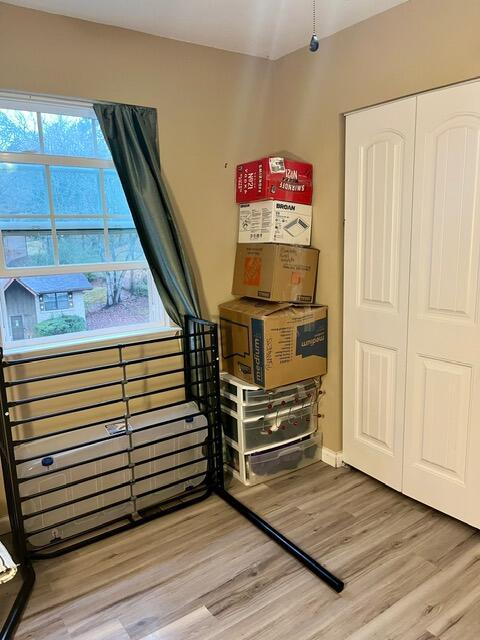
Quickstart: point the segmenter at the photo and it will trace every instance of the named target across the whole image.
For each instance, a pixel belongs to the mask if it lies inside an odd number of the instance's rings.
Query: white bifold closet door
[[[402,488],[406,358],[411,220],[416,98],[410,98],[348,115],[346,132],[345,254],[344,271],[344,371],[343,408],[344,434],[343,457],[346,462],[398,490]]]
[[[408,343],[403,488],[405,494],[480,528],[480,313],[479,302],[480,220],[480,83],[476,82],[421,95],[417,99],[417,113]]]

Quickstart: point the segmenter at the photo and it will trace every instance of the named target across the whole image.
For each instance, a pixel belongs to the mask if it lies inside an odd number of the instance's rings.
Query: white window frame
[[[128,325],[60,335],[12,341],[8,339],[9,334],[8,317],[6,310],[5,289],[0,293],[0,310],[1,314],[0,331],[1,342],[7,354],[60,346],[64,344],[76,344],[101,340],[117,336],[122,339],[167,331],[171,332],[177,329],[166,313],[155,286],[148,264],[145,260],[122,262],[109,262],[106,255],[104,262],[32,267],[7,267],[5,257],[3,242],[0,230],[0,278],[6,278],[91,272],[147,270],[148,293],[151,321],[138,326]],[[103,219],[105,235],[109,226],[105,222],[106,218],[113,220],[126,214],[109,214],[106,210],[104,188],[101,193],[103,214],[75,214],[55,215],[49,171],[50,166],[103,169],[116,169],[112,160],[90,157],[53,155],[40,152],[0,152],[0,163],[45,165],[48,178],[47,185],[50,214],[2,214],[1,218],[45,220],[78,219]],[[0,92],[0,108],[33,112],[37,112],[38,135],[41,142],[43,134],[40,113],[92,118],[95,122],[96,117],[91,104],[32,96],[17,97]],[[55,224],[51,224],[51,233],[54,256],[59,262],[58,245]],[[105,245],[108,252],[108,241]]]

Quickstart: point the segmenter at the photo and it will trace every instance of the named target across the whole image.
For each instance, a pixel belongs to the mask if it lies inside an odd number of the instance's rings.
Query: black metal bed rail
[[[11,421],[9,426],[14,427],[25,424],[72,414],[73,413],[95,409],[113,404],[121,403],[127,397],[120,397],[88,405],[83,405],[70,408],[61,411],[44,414],[35,415],[25,419]],[[71,390],[64,392],[58,392],[54,394],[48,394],[44,397],[38,396],[17,401],[13,401],[9,403],[10,408],[34,402],[66,396],[85,391],[85,388],[78,390]],[[155,389],[141,393],[128,395],[128,400],[135,400],[153,395],[165,393],[186,388],[184,383],[183,383],[160,389]],[[88,390],[92,390],[121,385],[125,383],[118,381],[102,385],[94,385]]]
[[[126,481],[88,494],[83,495],[77,498],[59,503],[40,510],[23,514],[23,521],[61,509],[65,509],[65,507],[81,503],[94,497],[98,497],[117,490],[121,488],[129,487],[131,483],[130,479]],[[112,475],[129,469],[131,465],[127,464],[122,466],[75,481],[65,483],[58,487],[52,488],[26,496],[20,498],[21,503],[27,502],[36,498],[51,495],[63,490],[78,486],[85,483]],[[206,455],[192,460],[137,477],[137,481],[142,481],[163,475],[207,460]],[[180,452],[180,450],[164,456],[157,456],[143,462],[136,464],[137,468],[141,466],[164,458]],[[195,446],[184,448],[183,452],[190,451],[204,445],[195,445]],[[55,526],[63,525],[65,521],[58,521]],[[34,532],[28,531],[29,536],[34,535]],[[180,477],[179,484],[185,479]],[[43,530],[48,530],[52,526],[48,526]],[[84,513],[78,517],[84,517]],[[107,506],[110,508],[111,504]]]
[[[152,513],[144,512],[141,520],[134,520],[126,522],[123,516],[111,520],[109,524],[116,527],[113,532],[103,525],[97,525],[84,530],[84,535],[96,534],[94,540],[96,542],[109,537],[114,534],[129,530],[159,517],[159,516],[168,514],[201,501],[211,495],[212,491],[204,485],[197,485],[190,490],[188,502],[182,505],[178,505],[178,500],[174,498],[163,503],[161,513],[155,511]],[[66,553],[83,547],[92,542],[92,537],[85,541],[77,535],[72,536],[50,542],[43,547],[39,546],[37,549],[35,559],[40,560],[54,558],[62,555]],[[68,542],[68,548],[61,547]],[[47,554],[43,554],[43,550],[47,550]],[[0,640],[4,639],[0,634]]]
[[[218,337],[216,324],[186,316],[183,334],[10,360],[6,360],[0,349],[1,452],[12,531],[15,539],[15,551],[25,577],[24,586],[7,625],[0,634],[0,640],[8,637],[24,607],[34,579],[30,559],[51,558],[202,500],[215,493],[283,547],[334,589],[340,591],[344,585],[318,563],[226,491],[223,478],[223,466]],[[40,393],[41,387],[27,397],[18,390],[21,385],[78,380],[74,376],[108,371],[117,372],[113,380],[97,382],[93,379],[87,384]],[[116,406],[113,416],[76,425],[80,413]],[[28,368],[46,361],[59,361],[62,370],[25,376],[24,366]],[[159,388],[148,388],[152,380],[182,374],[183,381]],[[98,400],[79,406],[76,395],[105,392]],[[47,413],[35,411],[33,407],[41,401],[62,403]],[[156,361],[163,362],[161,371],[131,371],[130,367],[148,366]],[[88,356],[93,363],[76,369],[75,356]],[[112,362],[102,361],[95,365],[95,355],[111,353]],[[145,381],[144,390],[131,393],[129,385]],[[148,349],[141,357],[132,357],[132,350],[144,346]],[[47,477],[52,484],[43,490],[40,481]],[[183,358],[182,365],[175,360],[168,367],[169,358]],[[90,492],[88,482],[96,483],[98,489]],[[162,350],[153,354],[147,352],[160,346]],[[110,398],[106,393],[118,393],[118,397]],[[143,401],[143,406],[131,406]],[[42,433],[38,422],[44,425]]]
[[[125,438],[125,432],[120,432],[106,437],[99,438],[86,441],[85,446],[88,445],[107,442],[115,438]],[[172,424],[177,419],[173,419],[163,422],[158,422],[137,428],[135,432],[139,433],[164,425]],[[85,445],[81,445],[76,444],[71,446],[51,451],[49,451],[50,455],[57,455],[57,454],[76,450]],[[14,446],[42,439],[42,436],[38,436],[12,442]],[[177,435],[167,436],[154,440],[150,441],[146,444],[156,444],[165,440],[169,440],[176,437],[181,437],[182,433]],[[38,454],[28,458],[17,458],[16,465],[21,464],[38,459]],[[79,430],[98,425],[98,421],[87,425],[81,425],[72,429],[75,430]],[[60,432],[52,432],[52,438],[54,435],[70,433],[73,430],[71,429],[66,429]],[[193,418],[204,414],[199,411],[194,413],[188,414],[187,418]],[[120,416],[109,420],[109,422],[119,422],[124,416]],[[145,444],[136,446],[139,448]],[[192,428],[191,433],[195,432]]]
[[[29,378],[23,378],[16,380],[4,380],[5,387],[10,387],[39,382],[44,382],[60,378],[71,377],[88,373],[94,373],[110,369],[115,369],[124,364],[128,366],[141,364],[161,359],[185,356],[185,351],[178,351],[169,353],[139,358],[134,358],[128,361],[121,363],[117,362],[67,371],[56,372],[40,376],[36,376]],[[27,359],[22,360],[4,360],[4,368],[27,363]],[[136,346],[139,343],[132,343],[124,346],[124,348]],[[75,355],[75,352],[67,352],[64,357]],[[51,359],[61,357],[57,354],[51,354]],[[35,360],[31,359],[31,363],[40,361],[38,357]],[[172,370],[164,372],[172,374],[177,370]],[[98,352],[106,350],[106,348],[98,348]],[[211,351],[211,348],[205,348],[206,352]],[[179,368],[178,371],[185,371],[185,368]],[[175,336],[175,340],[179,341],[179,337]],[[139,377],[138,381],[145,378]],[[130,383],[136,379],[131,379]],[[162,374],[153,374],[156,376]]]
[[[103,455],[80,461],[59,467],[54,473],[67,471],[94,462],[99,462],[116,456],[123,455],[124,451],[120,450],[109,453]],[[136,446],[135,450],[147,447],[176,438],[181,438],[184,434],[176,434],[152,440]],[[45,477],[45,473],[40,473],[23,477],[19,477],[18,481],[20,485],[31,480]],[[78,447],[64,449],[59,451],[50,452],[51,455],[74,450],[80,448]],[[148,459],[151,461],[172,455],[171,453],[167,453]],[[32,460],[36,460],[39,456],[34,456],[33,458],[17,461],[17,465]],[[192,429],[189,433],[197,433],[203,431],[205,427],[201,427],[196,429]],[[126,438],[124,432],[116,435],[110,436],[111,438],[120,437]],[[176,450],[177,454],[183,451],[189,450],[189,446],[185,448]],[[104,438],[91,443],[104,442],[109,439]],[[195,448],[203,445],[194,445],[190,448]],[[150,424],[147,428],[151,428]],[[199,412],[197,415],[201,415]],[[160,426],[158,424],[154,426]]]
[[[82,349],[73,349],[68,351],[16,359],[12,358],[5,360],[3,366],[8,367],[60,359],[82,355],[87,355],[116,350],[147,345],[159,344],[167,342],[177,341],[180,339],[194,337],[201,335],[214,335],[216,330],[214,324],[205,320],[205,324],[198,326],[205,326],[210,325],[208,329],[198,332],[195,331],[189,335],[184,332],[179,331],[172,335],[123,343],[118,343]]]

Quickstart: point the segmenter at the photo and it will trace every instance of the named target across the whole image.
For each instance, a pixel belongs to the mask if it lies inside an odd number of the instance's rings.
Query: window
[[[8,347],[35,345],[89,337],[162,328],[170,325],[152,280],[121,184],[92,107],[51,101],[19,100],[0,95],[0,298],[3,344]]]
[[[73,293],[63,292],[57,293],[51,293],[41,294],[39,297],[40,305],[40,309],[43,310],[48,311],[60,309],[67,309],[73,306]]]

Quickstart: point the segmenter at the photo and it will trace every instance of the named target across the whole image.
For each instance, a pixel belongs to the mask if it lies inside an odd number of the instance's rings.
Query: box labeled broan
[[[219,307],[223,370],[241,379],[266,389],[270,389],[325,374],[327,370],[327,307],[318,305],[314,306],[302,306],[286,303],[267,303],[243,298],[224,303]]]
[[[280,157],[266,157],[259,160],[238,165],[236,173],[236,203],[248,203],[260,200],[272,199],[310,205],[312,201],[312,190],[313,168],[311,164]]]
[[[233,295],[250,297],[279,302],[313,303],[314,297],[319,252],[317,249],[280,244],[237,244],[232,291]]]
[[[312,219],[312,206],[275,200],[264,200],[239,205],[239,225],[238,242],[243,243],[260,242],[274,242],[306,246],[310,246]]]

